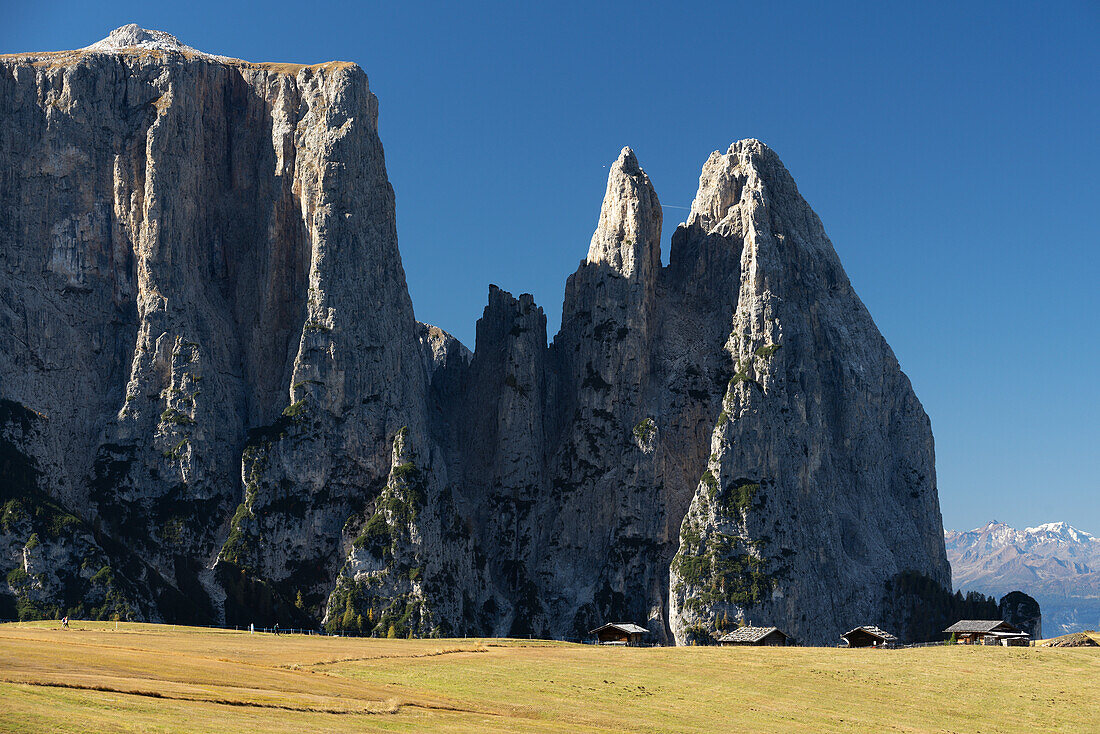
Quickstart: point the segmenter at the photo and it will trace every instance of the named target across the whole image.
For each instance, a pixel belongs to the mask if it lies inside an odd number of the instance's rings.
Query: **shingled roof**
[[[609,628],[614,628],[628,634],[644,634],[649,632],[649,629],[630,623],[607,623],[595,629],[591,630],[589,634],[595,634],[600,631]]]
[[[737,629],[724,636],[719,638],[719,642],[737,642],[754,643],[763,639],[773,632],[777,631],[785,637],[787,636],[775,627],[762,627],[746,626]]]
[[[988,634],[994,632],[1021,632],[1016,627],[1002,620],[960,620],[943,631],[946,633],[957,633],[968,634],[979,633]]]
[[[873,636],[888,642],[896,642],[897,638],[892,634],[876,626],[868,625],[855,628],[841,636],[846,638],[856,632],[863,631]]]

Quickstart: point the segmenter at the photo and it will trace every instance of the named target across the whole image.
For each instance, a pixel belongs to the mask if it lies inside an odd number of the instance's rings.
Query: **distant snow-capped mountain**
[[[1038,542],[1059,542],[1083,544],[1090,542],[1098,542],[1097,538],[1088,533],[1079,530],[1064,522],[1047,523],[1034,528],[1026,528],[1024,534],[1034,539]]]
[[[1000,596],[1017,588],[1038,599],[1042,607],[1045,629],[1056,633],[1100,628],[1100,539],[1063,522],[1049,523],[1020,530],[993,520],[983,527],[963,532],[946,530],[945,541],[948,558],[952,566],[954,587]]]

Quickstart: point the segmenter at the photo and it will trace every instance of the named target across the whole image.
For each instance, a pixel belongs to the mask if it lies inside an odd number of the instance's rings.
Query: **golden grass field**
[[[612,648],[562,643],[497,640],[383,640],[261,634],[154,625],[77,622],[66,632],[54,622],[0,624],[0,731],[9,732],[424,732],[816,732],[847,731],[954,732],[1100,732],[1100,648],[936,647],[894,651],[815,648]]]

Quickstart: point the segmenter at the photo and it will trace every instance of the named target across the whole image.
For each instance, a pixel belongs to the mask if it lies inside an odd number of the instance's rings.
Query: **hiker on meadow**
[[[67,615],[62,618],[61,623],[63,629],[68,629],[69,627],[69,621]]]
[[[277,635],[279,634],[279,626],[277,622],[274,625],[274,634]]]

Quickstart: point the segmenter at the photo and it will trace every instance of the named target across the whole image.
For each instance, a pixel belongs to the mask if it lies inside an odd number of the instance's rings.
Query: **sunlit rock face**
[[[656,640],[710,642],[716,629],[746,621],[778,625],[803,642],[825,643],[870,618],[906,634],[894,611],[894,580],[917,576],[948,588],[950,577],[942,546],[930,424],[896,360],[849,283],[823,228],[774,152],[751,139],[707,160],[690,217],[674,234],[668,267],[660,266],[660,206],[650,181],[628,148],[611,167],[604,203],[588,255],[567,283],[561,331],[544,351],[544,323],[528,295],[517,300],[494,288],[479,328],[474,360],[465,372],[465,402],[442,410],[459,429],[448,464],[481,533],[475,540],[491,596],[477,605],[495,611],[481,622],[495,633],[580,636],[606,618],[646,622]]]
[[[124,28],[84,51],[10,57],[0,60],[2,207],[0,370],[3,395],[49,417],[41,439],[58,470],[45,479],[46,491],[146,560],[166,583],[201,601],[199,615],[221,620],[245,598],[269,611],[302,594],[305,614],[321,611],[342,558],[341,532],[350,515],[362,511],[387,481],[393,437],[405,426],[415,437],[424,434],[425,365],[397,248],[393,197],[377,132],[377,103],[360,68],[340,62],[315,66],[257,65],[202,55],[161,33]],[[218,554],[227,538],[258,540],[234,555],[237,567]],[[169,604],[153,614],[170,620],[179,612]]]
[[[737,303],[725,348],[736,370],[725,391],[710,442],[710,454],[680,533],[680,548],[672,564],[670,612],[677,641],[690,641],[716,626],[746,621],[778,625],[803,642],[832,644],[837,629],[891,618],[890,582],[898,573],[919,573],[949,589],[950,573],[938,534],[940,521],[930,423],[894,356],[852,288],[821,225],[776,155],[760,142],[747,139],[711,156],[705,165],[686,229],[728,240],[741,265]]]
[[[628,147],[611,166],[604,202],[586,257],[566,284],[562,326],[548,346],[546,318],[531,297],[491,288],[473,353],[444,331],[415,320],[397,245],[394,199],[377,130],[378,104],[361,69],[352,64],[256,64],[196,51],[167,33],[126,26],[81,51],[0,57],[0,417],[4,502],[1,572],[16,571],[0,597],[18,615],[67,611],[158,620],[315,626],[403,636],[475,634],[579,637],[607,619],[645,624],[656,641],[688,641],[738,619],[774,625],[807,642],[881,620],[890,577],[908,571],[947,585],[929,423],[892,354],[853,291],[823,230],[776,155],[756,140],[743,141],[707,160],[690,217],[674,234],[667,267],[661,264],[662,209],[650,179]]]

